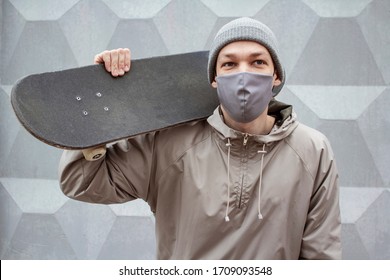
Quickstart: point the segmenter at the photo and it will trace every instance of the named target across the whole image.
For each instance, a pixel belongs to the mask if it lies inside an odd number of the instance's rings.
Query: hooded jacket
[[[270,104],[268,114],[275,116],[276,122],[269,135],[249,135],[233,130],[225,124],[218,108],[207,120],[199,121],[132,138],[108,148],[105,158],[92,162],[86,161],[80,151],[64,151],[59,168],[61,189],[67,196],[82,201],[108,204],[125,202],[139,198],[146,201],[155,215],[156,225],[157,259],[341,259],[340,228],[340,217],[337,180],[338,176],[333,153],[326,137],[319,132],[298,122],[292,107],[273,100]]]

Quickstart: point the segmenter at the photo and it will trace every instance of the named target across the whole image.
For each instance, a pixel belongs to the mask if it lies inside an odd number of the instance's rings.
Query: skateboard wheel
[[[101,158],[105,155],[106,151],[106,148],[103,146],[101,147],[86,149],[82,151],[85,159],[89,161],[93,161],[97,160]]]

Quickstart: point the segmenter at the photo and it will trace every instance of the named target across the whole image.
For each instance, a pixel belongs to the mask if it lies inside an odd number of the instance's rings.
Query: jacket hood
[[[292,133],[293,130],[297,127],[298,123],[296,115],[291,105],[286,104],[278,101],[274,99],[272,99],[269,105],[268,110],[268,115],[275,117],[275,122],[274,126],[271,131],[268,135],[257,135],[245,134],[252,138],[257,142],[267,144],[274,142],[279,141],[285,138]],[[223,119],[222,111],[221,111],[219,106],[214,112],[207,120],[210,125],[216,130],[221,138],[226,139],[228,138],[232,140],[244,137],[245,133],[233,129],[226,125]]]

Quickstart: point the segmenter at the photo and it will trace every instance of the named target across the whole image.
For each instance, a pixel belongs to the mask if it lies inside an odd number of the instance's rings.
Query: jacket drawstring
[[[258,219],[261,220],[263,219],[263,217],[261,213],[261,193],[262,181],[263,169],[264,157],[267,152],[265,149],[265,144],[263,144],[263,146],[262,150],[258,150],[258,154],[259,153],[263,154],[261,156],[260,173],[258,189]]]
[[[228,151],[227,166],[228,164],[227,171],[227,185],[228,183],[227,190],[227,204],[225,216],[225,221],[228,222],[230,221],[228,214],[230,203],[230,156],[231,148],[232,144],[230,142],[230,138],[227,138],[228,142],[226,145],[228,147]]]

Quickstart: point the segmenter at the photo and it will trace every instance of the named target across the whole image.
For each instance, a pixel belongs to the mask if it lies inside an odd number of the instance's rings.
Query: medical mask
[[[256,119],[265,110],[273,96],[272,90],[273,84],[273,75],[245,72],[240,72],[238,73],[228,74],[216,77],[218,98],[222,106],[233,120],[242,123],[247,123]]]

